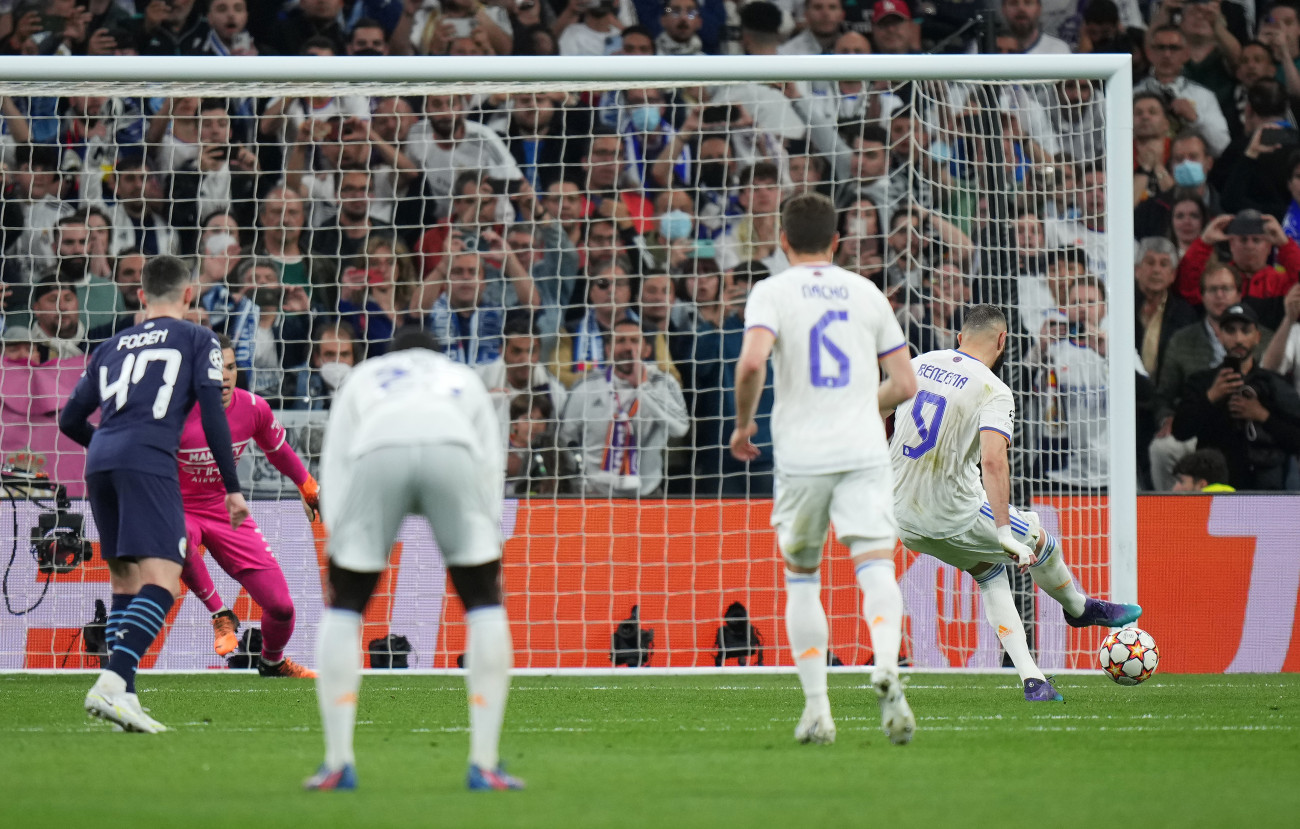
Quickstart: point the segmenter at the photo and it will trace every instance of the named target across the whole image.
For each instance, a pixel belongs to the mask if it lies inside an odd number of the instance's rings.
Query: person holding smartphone
[[[1197,439],[1197,449],[1219,449],[1228,460],[1228,483],[1238,490],[1283,490],[1292,456],[1300,451],[1300,395],[1283,377],[1256,364],[1255,353],[1261,338],[1259,318],[1249,305],[1238,303],[1225,310],[1219,323],[1219,341],[1226,353],[1220,365],[1191,375],[1173,419],[1173,436],[1179,440]]]

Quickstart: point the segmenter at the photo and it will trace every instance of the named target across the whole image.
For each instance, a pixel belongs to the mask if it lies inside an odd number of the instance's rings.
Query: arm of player
[[[60,413],[58,424],[60,431],[83,447],[88,447],[96,429],[87,421],[96,408],[90,378],[91,371],[88,367],[86,374],[82,376],[69,399]]]
[[[776,334],[767,327],[749,327],[745,332],[741,353],[735,369],[735,395],[736,423],[730,438],[730,452],[738,461],[752,461],[759,457],[760,451],[750,440],[758,429],[754,419],[766,374],[767,363],[776,339]]]
[[[317,520],[319,509],[319,487],[287,440],[287,435],[282,425],[277,421],[268,404],[260,397],[255,397],[257,411],[256,430],[254,439],[274,468],[290,479],[299,490],[305,513],[310,521]]]
[[[878,391],[878,406],[882,413],[893,411],[897,406],[913,397],[917,389],[917,382],[911,363],[910,349],[905,344],[879,358],[879,364],[888,377],[880,385]]]
[[[1013,557],[1019,567],[1026,567],[1035,563],[1036,557],[1033,551],[1014,537],[1010,524],[1009,496],[1010,492],[1008,450],[1008,440],[1004,434],[990,429],[981,429],[980,436],[982,479],[985,495],[993,513],[999,542],[1003,550]]]
[[[205,385],[196,390],[202,426],[207,444],[220,471],[226,491],[226,505],[232,528],[238,528],[250,514],[240,488],[232,446],[230,430],[222,399],[220,386]]]

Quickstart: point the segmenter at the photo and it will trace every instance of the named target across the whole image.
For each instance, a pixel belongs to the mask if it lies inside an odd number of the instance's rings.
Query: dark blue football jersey
[[[88,448],[86,474],[114,469],[126,469],[178,478],[177,453],[184,424],[203,386],[215,387],[219,395],[222,379],[222,354],[217,340],[212,331],[187,321],[161,316],[123,331],[96,348],[71,397],[69,405],[87,411],[100,408],[100,421]]]

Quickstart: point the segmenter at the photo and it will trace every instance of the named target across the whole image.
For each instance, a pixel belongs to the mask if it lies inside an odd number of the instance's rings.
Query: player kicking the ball
[[[216,653],[223,656],[237,649],[237,617],[222,603],[198,548],[203,545],[223,570],[238,581],[262,610],[262,652],[257,668],[263,677],[312,678],[316,673],[285,657],[283,651],[294,630],[295,608],[283,573],[259,528],[251,518],[233,530],[225,519],[222,484],[197,411],[192,411],[182,433],[179,454],[181,489],[190,554],[186,559],[180,578],[213,614]],[[222,399],[230,429],[236,463],[251,441],[255,441],[275,468],[298,485],[309,519],[316,516],[318,486],[287,442],[285,431],[263,398],[235,387],[237,373],[235,353],[228,337],[219,335],[222,358]]]
[[[1085,597],[1075,585],[1058,540],[1042,529],[1034,512],[1022,512],[1008,504],[1010,490],[1008,452],[1015,412],[1011,391],[996,375],[1006,349],[1007,325],[1003,312],[991,305],[977,305],[966,314],[956,349],[930,352],[911,360],[919,388],[914,398],[898,407],[890,450],[896,479],[895,506],[904,545],[971,573],[979,586],[986,614],[1023,681],[1026,701],[1057,701],[1063,699],[1033,660],[1005,572],[1008,558],[1027,570],[1036,584],[1062,605],[1067,623],[1075,627],[1096,626],[1119,627],[1135,621],[1142,613],[1140,606],[1113,603]]]
[[[317,639],[318,676],[316,687],[326,743],[326,760],[304,787],[316,790],[356,788],[353,736],[360,686],[362,616],[405,515],[426,516],[464,609],[469,630],[466,660],[471,738],[467,785],[470,790],[523,789],[524,782],[503,772],[497,751],[509,686],[512,646],[500,585],[501,534],[500,525],[504,462],[500,428],[491,399],[477,374],[435,352],[436,341],[423,331],[409,329],[398,333],[388,354],[365,361],[353,370],[333,401],[322,454],[323,512],[329,535],[329,568],[326,603]]]
[[[852,555],[877,663],[871,679],[880,704],[883,729],[895,745],[910,742],[916,724],[899,679],[897,661],[901,638],[902,598],[895,576],[893,553],[897,537],[893,509],[893,480],[881,410],[890,409],[912,396],[915,384],[905,340],[887,299],[869,280],[831,264],[837,239],[835,209],[829,199],[816,193],[792,197],[782,209],[781,245],[793,267],[754,286],[745,311],[745,335],[736,373],[736,425],[729,442],[733,457],[752,461],[760,452],[749,440],[756,430],[754,417],[770,353],[774,359],[775,391],[772,430],[777,476],[772,520],[786,567],[786,629],[807,703],[794,735],[799,742],[832,743],[836,736],[827,693],[828,622],[821,601],[820,561],[830,522]],[[889,376],[880,382],[878,366]]]

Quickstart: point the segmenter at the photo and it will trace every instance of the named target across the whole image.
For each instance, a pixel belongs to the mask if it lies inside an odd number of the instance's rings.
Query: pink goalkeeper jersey
[[[275,417],[268,403],[258,395],[236,388],[231,403],[226,409],[236,463],[250,443],[255,441],[276,468],[291,479],[295,485],[300,486],[309,478],[307,470],[288,444],[285,430]],[[183,429],[178,455],[181,491],[185,512],[208,513],[225,518],[225,488],[202,429],[200,414],[197,405],[190,413]]]

